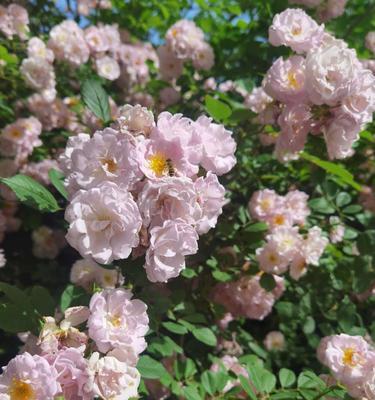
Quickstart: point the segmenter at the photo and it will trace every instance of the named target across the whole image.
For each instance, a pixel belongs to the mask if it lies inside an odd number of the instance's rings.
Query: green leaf
[[[336,200],[336,204],[338,207],[342,207],[348,205],[351,201],[351,197],[348,193],[344,192],[342,192],[338,194]]]
[[[188,330],[185,326],[172,322],[163,322],[162,325],[164,327],[171,332],[172,332],[179,335],[185,335],[188,331]]]
[[[65,188],[64,183],[64,175],[59,171],[55,169],[51,169],[48,174],[52,185],[56,188],[61,195],[66,199],[68,198],[68,194]]]
[[[297,383],[298,384],[298,388],[305,388],[309,389],[316,388],[322,390],[327,386],[325,384],[314,372],[310,371],[304,371],[299,375]]]
[[[162,376],[169,375],[163,364],[147,355],[144,355],[140,357],[140,358],[137,365],[137,369],[138,369],[142,377],[148,379],[160,379]]]
[[[305,152],[301,152],[300,157],[311,162],[323,169],[328,173],[333,175],[339,178],[342,182],[347,184],[351,186],[358,191],[362,190],[361,189],[361,185],[355,182],[353,175],[347,170],[343,166],[330,162],[322,160],[315,156],[309,154]]]
[[[32,330],[36,327],[36,323],[30,315],[17,305],[11,304],[0,304],[0,329],[12,333],[17,333]]]
[[[249,396],[251,400],[257,400],[257,398],[251,385],[248,378],[242,375],[239,375],[239,379],[242,387]]]
[[[362,256],[363,255],[372,255],[374,254],[375,242],[375,230],[367,230],[359,235],[357,242],[358,249]]]
[[[315,320],[310,316],[308,316],[305,321],[302,328],[304,333],[307,335],[308,335],[314,332],[315,330]]]
[[[98,81],[93,79],[89,79],[84,81],[81,86],[81,92],[82,98],[87,107],[99,118],[106,123],[111,120],[110,108],[109,103],[109,99],[107,94],[101,85]]]
[[[228,381],[229,377],[226,373],[222,372],[218,372],[206,371],[202,373],[201,377],[201,381],[204,388],[206,392],[212,395],[217,392],[221,393],[223,389]]]
[[[273,290],[276,286],[276,282],[274,277],[271,274],[263,273],[260,279],[260,284],[262,288],[269,292]]]
[[[31,301],[34,307],[38,312],[42,316],[53,316],[55,309],[55,302],[50,294],[47,289],[41,286],[34,286],[31,291]]]
[[[214,118],[217,121],[221,121],[225,120],[231,116],[232,112],[231,108],[225,103],[221,101],[216,99],[209,95],[205,95],[205,105],[206,109],[210,116]]]
[[[212,270],[212,275],[215,279],[219,281],[224,282],[231,280],[231,275],[223,271],[218,270],[214,270],[213,272]]]
[[[60,300],[60,307],[63,312],[79,300],[83,300],[81,299],[88,295],[87,294],[82,288],[69,284],[65,289],[62,294]]]
[[[324,214],[332,214],[336,211],[335,210],[330,204],[327,199],[326,199],[322,197],[320,198],[316,198],[309,201],[309,207],[313,210],[319,213]]]
[[[184,387],[183,391],[185,396],[187,400],[203,400],[203,398],[199,393],[196,388],[192,386],[187,386],[189,387]]]
[[[280,383],[282,387],[289,387],[293,385],[294,384],[296,380],[296,376],[294,372],[288,369],[284,368],[282,368],[279,372],[279,377]]]
[[[38,182],[28,176],[19,174],[14,176],[10,178],[1,178],[0,181],[12,189],[20,201],[24,202],[44,212],[55,212],[61,209],[60,208],[56,200],[52,194]]]
[[[257,222],[259,223],[252,224],[246,227],[246,231],[249,232],[258,232],[267,231],[269,228],[268,224],[264,222]]]
[[[216,336],[214,334],[209,328],[203,327],[201,328],[197,328],[192,331],[193,336],[198,340],[205,344],[209,346],[216,346],[217,342]]]

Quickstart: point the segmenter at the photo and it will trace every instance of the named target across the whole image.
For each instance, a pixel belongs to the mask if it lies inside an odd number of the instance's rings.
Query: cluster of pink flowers
[[[275,46],[287,46],[297,53],[286,59],[278,58],[267,72],[262,84],[262,88],[256,88],[246,99],[249,107],[255,112],[259,113],[258,123],[276,125],[280,130],[276,143],[276,156],[283,161],[298,158],[298,154],[304,147],[308,133],[316,135],[323,134],[326,144],[329,157],[341,159],[351,156],[354,152],[352,145],[359,139],[359,133],[367,123],[372,122],[372,115],[375,109],[375,78],[372,72],[363,66],[353,49],[349,49],[345,42],[335,38],[324,30],[324,25],[319,25],[301,9],[287,9],[274,17],[273,22],[269,29],[269,42]]]
[[[92,258],[100,263],[107,264],[115,260],[128,258],[131,253],[136,256],[146,253],[145,268],[149,279],[154,282],[164,282],[178,275],[185,266],[185,256],[196,253],[198,249],[198,235],[205,233],[215,225],[225,203],[225,190],[216,177],[229,172],[236,163],[234,155],[236,145],[229,131],[221,125],[212,122],[210,118],[203,116],[194,121],[179,114],[161,113],[156,122],[152,113],[144,107],[126,105],[121,109],[120,116],[111,128],[95,132],[93,136],[81,134],[70,138],[65,151],[60,158],[61,167],[66,174],[66,186],[70,196],[70,203],[66,210],[65,218],[70,224],[66,240],[85,258]],[[207,171],[206,176],[198,176],[199,165]]]
[[[317,356],[320,362],[329,368],[333,377],[333,381],[338,381],[346,386],[349,394],[356,399],[365,400],[370,400],[375,398],[375,348],[360,336],[352,336],[345,334],[340,334],[326,337],[322,339],[317,351]]]
[[[77,0],[77,11],[80,15],[87,16],[88,16],[93,9],[110,9],[112,5],[110,0]]]
[[[184,19],[177,22],[170,27],[166,34],[166,44],[158,48],[159,65],[162,78],[168,81],[179,78],[183,70],[183,64],[188,61],[192,61],[193,67],[198,70],[208,70],[212,68],[214,64],[214,53],[212,47],[205,41],[203,31],[195,25],[193,21]]]
[[[302,5],[308,8],[315,8],[317,12],[317,16],[320,21],[325,22],[343,15],[347,1],[348,0],[289,0],[289,3],[294,4]]]
[[[286,196],[280,196],[274,190],[265,189],[254,193],[249,203],[249,211],[253,218],[267,223],[269,227],[270,231],[266,238],[266,244],[262,247],[257,249],[256,253],[260,269],[265,272],[275,274],[283,274],[289,269],[289,273],[292,278],[297,280],[307,272],[307,264],[319,266],[319,260],[325,248],[329,242],[327,238],[323,236],[320,227],[314,226],[308,230],[305,237],[299,231],[299,226],[303,226],[310,211],[307,203],[308,197],[306,193],[296,190],[289,191]]]
[[[45,317],[43,326],[38,338],[29,333],[23,336],[25,341],[24,352],[10,361],[0,376],[0,398],[5,400],[24,399],[39,399],[52,400],[58,396],[63,396],[65,400],[83,399],[90,400],[97,397],[107,399],[121,399],[126,400],[137,396],[140,374],[135,367],[138,361],[139,355],[147,346],[144,337],[148,330],[147,306],[141,300],[133,299],[130,291],[118,287],[118,289],[106,289],[93,295],[88,308],[83,306],[68,308],[62,318]]]
[[[17,36],[22,40],[26,40],[29,30],[29,19],[28,14],[26,9],[21,6],[17,4],[10,4],[8,7],[0,6],[0,31],[9,38],[11,39],[15,36]]]
[[[219,283],[213,290],[212,298],[214,302],[223,305],[230,315],[225,316],[227,320],[234,317],[244,317],[257,320],[262,320],[271,313],[275,301],[279,299],[285,290],[284,282],[284,278],[274,275],[276,285],[274,289],[269,292],[262,288],[260,284],[260,280],[262,273],[254,276],[242,276],[239,280],[225,283]]]

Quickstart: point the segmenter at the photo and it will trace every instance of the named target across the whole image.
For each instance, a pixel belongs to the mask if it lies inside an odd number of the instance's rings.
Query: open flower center
[[[297,36],[301,34],[302,30],[303,29],[299,26],[294,26],[291,31],[292,35]]]
[[[279,214],[274,217],[274,223],[277,225],[283,225],[285,222],[285,216],[281,214]]]
[[[109,317],[109,321],[113,327],[118,328],[120,327],[122,322],[121,320],[121,316],[118,314],[114,314]]]
[[[35,398],[35,394],[33,389],[31,385],[28,383],[24,381],[20,380],[16,378],[13,378],[9,390],[10,400],[34,400]]]
[[[277,261],[277,256],[273,253],[271,253],[268,258],[271,263],[276,263]]]
[[[22,137],[23,136],[23,132],[17,129],[13,129],[11,132],[11,136],[15,139],[18,139]]]
[[[355,367],[360,362],[357,351],[353,348],[352,347],[348,347],[343,350],[343,354],[342,361],[344,365],[351,367]]]
[[[115,160],[110,158],[102,158],[100,161],[105,170],[113,174],[117,171],[117,164]]]
[[[263,211],[266,211],[270,209],[271,208],[271,204],[270,200],[266,199],[262,199],[264,200],[261,200],[260,205]]]
[[[156,176],[159,177],[163,175],[167,172],[168,168],[167,158],[163,155],[160,153],[156,153],[150,157],[149,158],[149,166]]]
[[[294,89],[298,89],[300,86],[299,82],[297,80],[295,72],[289,71],[287,77],[288,75],[288,78],[289,86]]]

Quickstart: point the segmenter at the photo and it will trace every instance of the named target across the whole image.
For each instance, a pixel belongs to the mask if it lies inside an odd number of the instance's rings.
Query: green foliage
[[[19,174],[14,176],[10,178],[1,178],[0,181],[6,185],[13,190],[19,200],[29,205],[38,209],[43,212],[55,212],[60,210],[56,200],[52,194],[38,182],[28,176]]]
[[[108,96],[102,86],[98,81],[93,79],[89,79],[84,81],[81,86],[81,93],[83,101],[92,112],[105,123],[109,122],[111,119],[110,109]]]

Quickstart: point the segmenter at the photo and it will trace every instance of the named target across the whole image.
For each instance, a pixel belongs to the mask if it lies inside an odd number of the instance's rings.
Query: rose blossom
[[[308,200],[309,196],[305,193],[301,191],[297,190],[291,190],[286,194],[285,199],[285,206],[292,217],[293,223],[301,225],[305,225],[306,219],[310,214],[310,210],[308,204]]]
[[[94,283],[102,288],[113,288],[124,283],[124,278],[120,271],[116,269],[109,269],[103,268],[99,265],[93,261],[89,259],[83,259],[75,262],[71,268],[70,277],[70,281],[74,284],[82,287],[87,290],[91,290]]]
[[[76,67],[87,62],[89,58],[90,51],[88,46],[86,43],[83,30],[79,27],[75,21],[71,20],[66,20],[52,28],[49,35],[48,47],[54,51],[56,59],[69,62],[71,65]]]
[[[173,53],[169,47],[164,45],[157,48],[157,52],[159,63],[159,71],[161,75],[162,79],[167,81],[178,78],[182,75],[183,69],[183,62]]]
[[[66,244],[63,231],[59,230],[54,230],[46,226],[40,226],[39,228],[35,229],[32,233],[33,248],[32,249],[33,255],[38,258],[44,259],[48,259],[52,260],[56,258],[61,250]]]
[[[244,103],[246,107],[250,108],[250,110],[258,114],[263,111],[264,111],[268,104],[272,103],[273,99],[264,91],[263,87],[256,87],[244,98]]]
[[[344,46],[338,41],[334,41],[328,44],[308,53],[306,60],[306,87],[310,100],[316,105],[327,104],[333,106],[353,92],[356,87],[358,74],[359,66],[355,51]]]
[[[285,338],[283,334],[281,332],[277,331],[270,331],[266,336],[263,343],[267,350],[272,351],[272,350],[277,351],[283,350],[285,346]]]
[[[162,112],[158,117],[157,123],[151,132],[150,139],[160,140],[171,143],[179,143],[183,152],[184,157],[188,160],[190,164],[194,164],[198,165],[201,159],[202,154],[201,133],[194,122],[180,114],[172,114],[168,112]]]
[[[305,88],[305,83],[306,79],[305,72],[305,59],[301,56],[292,56],[285,60],[280,56],[273,64],[267,73],[263,81],[262,85],[266,93],[276,100],[286,103],[300,103],[306,100],[307,96]]]
[[[179,21],[178,21],[169,28],[166,34],[166,44],[174,53],[179,59],[185,60],[193,57],[194,52],[198,47],[204,40],[204,34],[202,30],[196,26],[194,22],[189,20],[184,19]]]
[[[326,125],[322,128],[327,148],[328,154],[330,159],[343,159],[351,156],[354,152],[352,146],[359,138],[359,133],[361,129],[359,124],[351,114],[339,111],[335,113],[335,114],[333,119]]]
[[[175,220],[178,218],[189,224],[194,225],[202,218],[202,209],[198,202],[198,196],[193,183],[189,178],[181,177],[171,177],[167,178],[162,178],[158,180],[148,180],[138,198],[138,204],[144,226],[161,226],[165,220]]]
[[[62,391],[60,392],[64,397],[65,400],[76,400],[78,397],[83,400],[92,400],[92,395],[88,393],[84,393],[83,388],[87,383],[88,377],[87,362],[82,353],[82,349],[74,348],[69,347],[59,351],[56,355],[48,357],[51,365],[55,368],[58,374],[57,381],[61,386]]]
[[[225,198],[225,189],[219,182],[216,175],[208,171],[206,177],[200,177],[193,183],[198,196],[197,200],[202,209],[202,217],[198,222],[196,228],[199,235],[206,233],[216,225],[218,217],[222,212],[222,208],[227,202]]]
[[[265,189],[254,192],[250,200],[248,205],[249,211],[252,217],[261,221],[265,221],[277,211],[284,206],[284,201],[283,197],[278,195],[274,190]]]
[[[194,124],[203,146],[203,152],[200,164],[208,171],[210,171],[220,176],[230,171],[236,163],[236,159],[234,155],[236,148],[236,143],[232,137],[232,132],[226,129],[223,125],[219,124],[213,123],[211,118],[201,115]]]
[[[132,293],[128,290],[121,288],[115,289],[106,289],[93,295],[90,301],[90,315],[87,323],[89,335],[95,342],[99,350],[104,353],[116,348],[130,350],[134,355],[137,358],[140,353],[144,351],[147,345],[144,338],[149,328],[148,325],[147,307],[145,303],[140,300],[132,299]],[[129,360],[132,364],[134,360]]]
[[[135,136],[142,134],[147,137],[150,133],[152,129],[155,125],[155,121],[153,113],[145,107],[138,104],[134,105],[127,104],[120,108],[118,122],[121,128],[125,128],[127,130]]]
[[[95,63],[98,74],[100,76],[104,78],[112,81],[117,79],[120,75],[120,67],[116,60],[114,58],[107,56],[105,56],[100,58],[96,59]]]
[[[129,366],[125,363],[112,356],[107,356],[100,358],[99,352],[94,352],[91,356],[88,363],[89,367],[89,380],[84,390],[97,396],[104,399],[123,400],[127,400],[138,396],[138,388],[140,381],[140,375],[137,369]]]
[[[285,290],[283,278],[276,275],[273,275],[277,286],[270,292],[268,292],[260,286],[260,275],[254,276],[243,276],[237,281],[217,284],[214,289],[213,296],[214,301],[222,305],[232,314],[237,317],[244,316],[250,319],[262,320],[270,313],[275,302],[282,294]]]
[[[212,48],[209,44],[205,42],[201,42],[194,51],[193,56],[193,66],[198,70],[210,70],[213,66],[215,61],[215,57],[214,52]]]
[[[327,2],[323,2],[319,8],[318,6],[318,16],[319,20],[325,22],[338,17],[344,14],[347,1],[348,0],[327,0]]]
[[[70,225],[66,237],[70,245],[78,250],[83,258],[91,256],[97,261],[106,264],[116,259],[123,259],[129,256],[132,248],[137,246],[139,242],[138,233],[141,227],[142,221],[137,205],[129,192],[122,189],[112,182],[105,182],[98,187],[90,189],[86,191],[82,190],[78,191],[67,208],[65,214],[65,218]]]
[[[256,250],[256,257],[259,264],[260,269],[265,272],[279,275],[285,273],[287,270],[289,265],[290,259],[284,256],[279,254],[276,244],[271,242]]]
[[[42,128],[40,121],[34,117],[30,117],[28,118],[22,118],[17,120],[13,123],[8,125],[4,128],[0,137],[0,151],[3,156],[15,156],[17,162],[24,161],[32,152],[34,148],[43,144],[39,138]]]
[[[40,39],[37,37],[32,37],[28,42],[27,49],[27,53],[29,58],[35,58],[44,59],[50,63],[54,62],[54,55],[53,51],[47,48],[45,43]]]
[[[317,266],[319,265],[319,260],[329,242],[327,238],[322,235],[322,230],[317,226],[313,226],[315,227],[310,228],[308,232],[307,237],[302,244],[303,254],[307,264],[311,264]]]
[[[53,400],[60,391],[60,386],[57,380],[58,374],[55,368],[48,363],[45,359],[38,355],[31,355],[28,353],[24,353],[12,359],[4,369],[0,377],[0,395],[3,400],[24,399],[34,399]]]
[[[145,267],[148,279],[152,282],[166,282],[171,278],[177,277],[185,267],[185,256],[195,254],[198,250],[198,234],[192,226],[180,219],[164,221],[162,226],[152,228],[150,232],[151,237],[149,249],[147,250]]]
[[[331,370],[335,378],[348,385],[356,384],[362,381],[370,367],[375,361],[375,353],[361,336],[352,336],[345,334],[340,334],[329,337],[320,351],[323,352],[323,356],[320,357],[322,362]]]
[[[66,155],[71,161],[71,167],[72,177],[79,188],[86,189],[96,187],[103,182],[113,182],[124,188],[132,187],[142,176],[137,164],[135,145],[133,139],[130,135],[124,135],[118,136],[118,132],[110,128],[106,128],[102,131],[97,131],[90,139],[90,135],[82,136],[76,140],[72,140],[65,151]],[[77,148],[72,148],[77,142]]]
[[[276,251],[280,256],[290,260],[297,254],[299,249],[302,244],[302,238],[298,231],[298,227],[285,227],[281,226],[274,229],[271,234],[267,235],[266,238],[269,244],[275,247]]]
[[[285,45],[291,47],[296,53],[303,53],[310,50],[321,42],[324,31],[324,25],[319,26],[316,22],[301,9],[285,9],[281,14],[276,14],[269,29],[269,41],[274,46],[278,46]]]
[[[163,88],[159,93],[159,98],[163,109],[175,104],[179,102],[181,98],[181,93],[179,89],[171,86],[170,86]]]
[[[103,29],[100,28],[96,26],[89,26],[89,27],[85,29],[84,33],[86,42],[93,53],[102,53],[108,51],[109,47],[106,36],[104,34]]]

